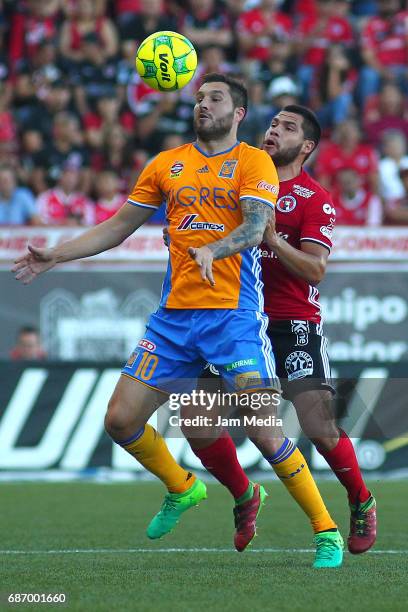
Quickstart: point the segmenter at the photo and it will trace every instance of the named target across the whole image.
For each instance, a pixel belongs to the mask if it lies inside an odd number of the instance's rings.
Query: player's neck
[[[298,162],[294,162],[284,166],[278,166],[277,171],[278,177],[280,182],[285,181],[292,180],[301,173],[302,169],[302,165]]]
[[[236,134],[227,136],[223,139],[219,140],[208,141],[204,141],[197,137],[197,144],[199,148],[203,152],[208,155],[212,155],[220,153],[232,148],[237,143],[237,139]]]

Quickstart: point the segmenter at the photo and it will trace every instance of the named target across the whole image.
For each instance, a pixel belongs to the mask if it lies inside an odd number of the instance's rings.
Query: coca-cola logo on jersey
[[[275,195],[278,195],[278,187],[275,185],[270,184],[265,181],[260,181],[257,185],[257,189],[260,190],[266,190],[270,192]]]
[[[293,211],[296,207],[297,203],[297,201],[295,197],[291,195],[285,195],[278,199],[277,204],[277,209],[281,212],[285,213],[289,213]]]

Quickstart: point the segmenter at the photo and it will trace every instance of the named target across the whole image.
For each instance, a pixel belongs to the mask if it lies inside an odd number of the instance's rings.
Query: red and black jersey
[[[303,170],[300,174],[291,180],[280,182],[279,197],[275,208],[277,232],[293,247],[300,250],[302,241],[309,241],[323,245],[330,251],[332,244],[331,240],[335,219],[335,211],[330,194],[322,186]],[[305,281],[293,275],[263,243],[260,248],[262,252],[262,267],[264,286],[264,310],[271,320],[289,320],[293,319],[308,320],[317,323],[321,322],[318,288],[310,285]]]

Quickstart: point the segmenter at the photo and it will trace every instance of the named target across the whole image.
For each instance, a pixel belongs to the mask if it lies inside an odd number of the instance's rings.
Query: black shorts
[[[327,390],[334,394],[331,378],[330,367],[327,350],[327,340],[322,332],[322,326],[309,321],[299,320],[291,320],[287,321],[273,321],[269,323],[268,334],[271,341],[276,362],[276,370],[281,383],[283,397],[290,400],[300,393],[309,390]],[[207,366],[200,376],[199,387],[213,392],[216,386],[215,380],[210,383],[211,379],[217,378],[217,370],[212,366]]]

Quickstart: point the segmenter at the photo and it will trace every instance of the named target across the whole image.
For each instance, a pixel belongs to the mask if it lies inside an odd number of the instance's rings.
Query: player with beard
[[[140,341],[127,362],[110,400],[104,426],[112,439],[164,483],[168,491],[161,510],[148,526],[148,537],[157,538],[172,530],[182,513],[206,498],[205,484],[176,463],[161,436],[147,421],[171,393],[186,393],[196,388],[198,376],[207,362],[214,363],[220,371],[227,389],[248,395],[263,389],[269,400],[268,410],[272,415],[276,409],[276,391],[279,387],[271,345],[265,333],[268,321],[263,311],[263,302],[259,246],[276,202],[279,186],[275,167],[268,153],[237,141],[237,129],[247,110],[247,92],[242,84],[224,75],[212,74],[205,76],[197,94],[193,115],[197,141],[158,154],[144,169],[127,201],[115,215],[72,240],[50,248],[39,248],[29,245],[28,252],[17,260],[13,269],[17,279],[26,284],[58,264],[94,255],[117,246],[145,222],[165,200],[170,239],[168,268],[158,311],[150,316],[144,338]],[[311,508],[321,528],[336,528],[321,499],[301,453],[276,425],[262,447],[267,456],[272,456],[282,478],[292,479]],[[241,501],[251,498],[260,506],[265,496],[263,486],[250,484]],[[232,371],[224,364],[237,363]]]
[[[268,335],[272,343],[284,398],[291,400],[296,409],[301,427],[322,455],[347,491],[351,515],[348,548],[352,554],[364,553],[374,544],[376,537],[376,502],[363,480],[353,446],[347,434],[337,426],[331,405],[334,391],[330,381],[330,370],[327,352],[327,341],[323,334],[317,284],[324,278],[328,257],[332,246],[331,239],[335,214],[330,194],[303,169],[303,164],[319,143],[321,132],[316,116],[307,108],[297,105],[287,105],[273,118],[265,136],[263,148],[271,157],[277,168],[280,184],[279,196],[273,218],[269,222],[261,247],[265,305],[264,309],[269,318]],[[226,430],[216,441],[197,437],[190,431],[185,431],[194,452],[209,471],[236,496],[234,492],[247,486],[249,481],[243,470],[237,467],[232,474],[225,466],[237,461],[235,447]],[[236,505],[234,512],[237,531],[235,538],[237,548],[255,534],[255,520],[259,510],[252,500],[243,505]],[[214,393],[214,367],[207,367],[200,385],[204,389]],[[327,546],[327,534],[318,533],[315,527],[317,548]],[[268,458],[273,468],[277,468],[272,458]]]
[[[278,178],[274,164],[267,153],[236,141],[237,127],[246,114],[247,94],[242,84],[224,75],[212,74],[205,77],[197,95],[194,111],[195,142],[161,153],[144,169],[126,203],[114,216],[70,241],[47,250],[29,246],[29,252],[17,260],[14,269],[17,279],[27,284],[40,274],[60,263],[100,253],[119,244],[145,222],[165,199],[170,239],[168,268],[159,309],[150,318],[145,335],[129,358],[110,401],[105,421],[106,430],[115,441],[148,470],[162,480],[168,490],[162,508],[149,524],[147,533],[150,538],[158,538],[171,531],[183,513],[206,497],[206,485],[175,462],[161,436],[146,420],[168,399],[168,394],[192,391],[197,385],[198,376],[207,362],[214,363],[220,371],[226,388],[248,397],[262,389],[269,399],[268,414],[275,415],[277,381],[271,344],[265,333],[269,319],[262,311],[263,301],[259,244],[271,217],[278,193]],[[308,507],[319,530],[338,530],[325,507],[300,450],[285,436],[278,424],[269,431],[268,439],[253,440],[267,457],[271,458],[281,478],[294,483],[297,497]],[[266,494],[262,486],[248,484],[236,505],[245,504],[249,499],[259,509]],[[336,565],[341,564],[342,548],[338,547],[335,557]],[[321,560],[325,567],[333,563],[333,555]],[[233,456],[229,470],[232,474],[236,468]]]

